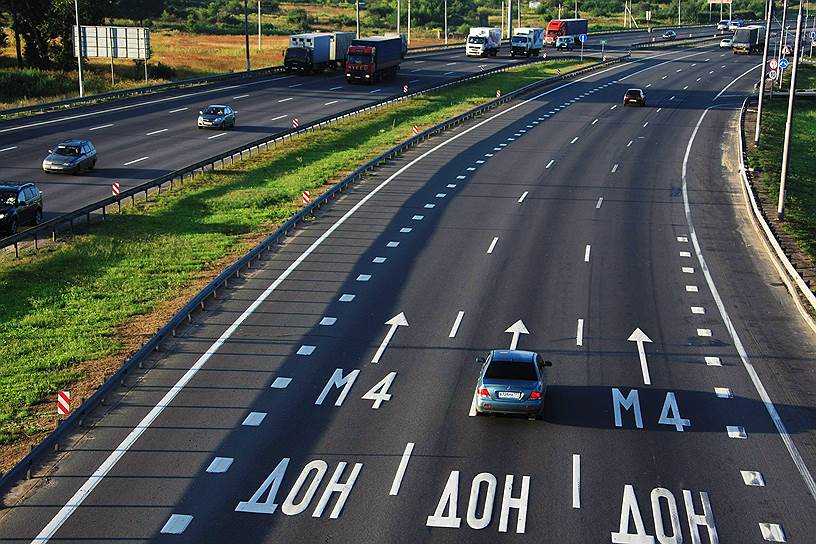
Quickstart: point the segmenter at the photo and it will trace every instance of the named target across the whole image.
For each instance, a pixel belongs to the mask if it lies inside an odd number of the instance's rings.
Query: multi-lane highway
[[[738,57],[709,47],[637,55],[636,59],[535,93],[423,144],[385,167],[326,210],[199,318],[98,420],[95,426],[23,500],[0,513],[2,542],[521,542],[810,542],[816,528],[816,444],[811,393],[816,342],[800,320],[741,211],[734,148],[736,111],[758,75],[757,57]],[[544,421],[476,416],[472,409],[479,354],[511,344],[509,327],[521,319],[528,333],[519,337],[518,348],[534,350],[553,361]],[[646,90],[648,108],[622,108],[621,97],[629,86]]]
[[[511,59],[505,47],[500,58],[466,58],[462,49],[412,56],[405,61],[398,77],[374,86],[347,84],[342,74],[317,76],[277,75],[241,83],[231,82],[199,88],[177,90],[93,106],[0,122],[0,178],[21,181],[35,181],[46,194],[45,218],[49,219],[109,196],[112,182],[117,181],[123,190],[247,143],[290,129],[295,118],[300,124],[402,93],[405,83],[412,90],[418,90],[496,66],[521,62],[520,58]],[[41,168],[42,159],[57,143],[70,138],[91,139],[99,150],[99,161],[95,170],[87,174],[71,176],[45,174]],[[238,112],[238,127],[230,131],[205,131],[196,129],[197,112],[208,105],[230,103]],[[647,32],[605,35],[610,47],[620,48],[650,39]],[[687,32],[696,36],[712,34],[711,28],[695,28]],[[598,42],[601,36],[593,36],[589,43]],[[548,55],[561,56],[558,52],[547,50]]]

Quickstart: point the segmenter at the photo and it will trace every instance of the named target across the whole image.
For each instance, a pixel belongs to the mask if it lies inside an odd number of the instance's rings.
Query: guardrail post
[[[15,240],[14,244],[15,252],[15,258],[19,258],[19,253],[18,244]]]

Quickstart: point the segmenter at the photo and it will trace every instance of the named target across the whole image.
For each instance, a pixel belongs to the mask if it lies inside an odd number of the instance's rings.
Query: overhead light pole
[[[258,50],[260,51],[262,48],[261,36],[262,34],[262,23],[261,18],[262,20],[261,9],[261,0],[258,0]]]
[[[400,0],[397,0],[397,4],[396,9],[397,7],[396,20],[396,32],[400,34],[400,23],[401,9],[401,5]]]
[[[448,19],[447,4],[447,0],[444,0],[444,42],[446,46],[448,43]]]
[[[80,98],[84,96],[84,89],[82,63],[82,41],[81,28],[79,20],[78,0],[74,0],[75,8],[75,16],[77,32],[77,45],[78,72],[79,94]]]
[[[786,200],[786,184],[789,165],[790,143],[792,128],[797,74],[799,63],[802,26],[803,2],[800,2],[798,10],[797,23],[793,56],[793,65],[791,75],[787,115],[784,141],[780,182],[778,208],[778,217],[780,220],[784,218],[784,211]]]
[[[770,42],[770,32],[773,8],[773,0],[766,1],[766,34],[764,42],[763,57],[761,70],[757,114],[755,132],[755,144],[759,146],[760,136],[761,118],[762,114],[765,88],[765,84],[767,77],[766,71],[768,66],[768,53]]]
[[[248,0],[244,0],[244,19],[245,41],[246,70],[248,73],[250,70],[250,62],[249,39],[248,12]]]
[[[680,0],[678,0],[678,21],[677,23],[679,27],[681,23],[681,5]]]

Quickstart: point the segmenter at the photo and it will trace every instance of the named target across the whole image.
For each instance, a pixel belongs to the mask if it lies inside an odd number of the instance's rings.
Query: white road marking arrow
[[[515,350],[517,346],[520,334],[529,334],[529,332],[522,321],[518,320],[505,331],[507,333],[512,333],[513,335],[509,349]]]
[[[410,326],[407,321],[403,312],[402,312],[385,322],[386,325],[390,325],[390,328],[374,356],[371,362],[375,364],[379,363],[380,359],[396,331],[397,327],[402,326]]]
[[[651,343],[652,341],[640,328],[636,328],[628,339],[628,341],[637,343],[639,357],[643,376],[644,384],[651,385],[649,371],[647,364],[647,360],[644,347],[644,342],[648,342]]]

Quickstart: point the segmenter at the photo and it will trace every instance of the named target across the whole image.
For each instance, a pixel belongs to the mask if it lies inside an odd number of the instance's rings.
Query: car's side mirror
[[[49,149],[48,152],[49,154],[53,154],[55,152],[51,149]]]
[[[199,110],[199,115],[203,115],[203,110]]]
[[[552,366],[552,362],[547,360],[548,361],[544,361],[544,366],[546,367],[550,367]]]
[[[476,363],[480,364],[484,364],[486,362],[486,358],[482,357],[476,357]]]

